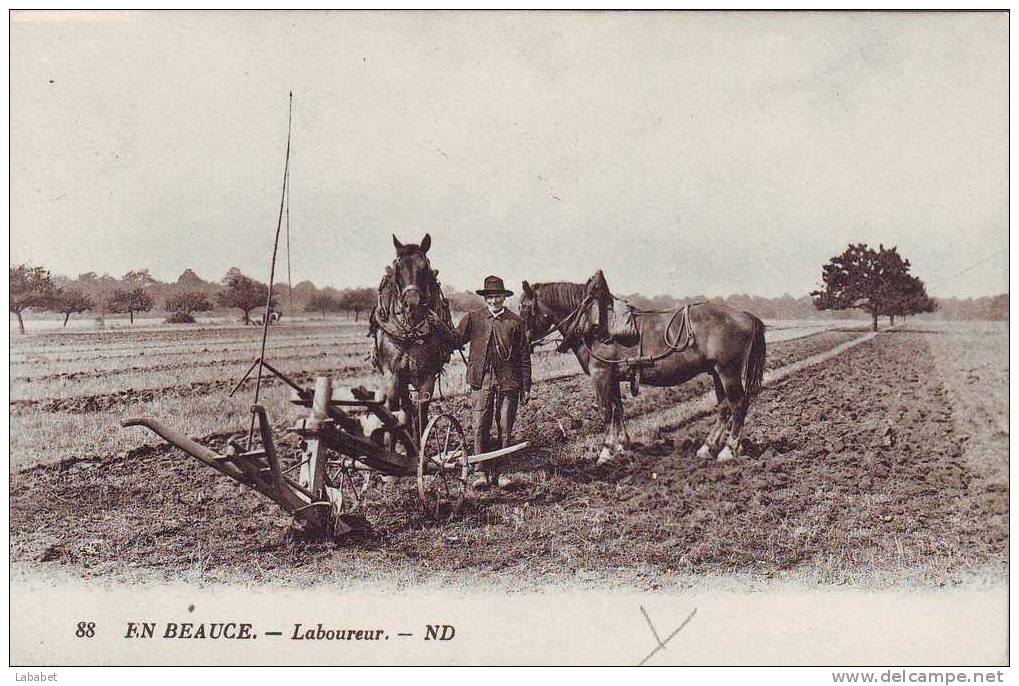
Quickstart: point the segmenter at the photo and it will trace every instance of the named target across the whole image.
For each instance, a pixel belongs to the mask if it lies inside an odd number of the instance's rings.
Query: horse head
[[[436,272],[432,270],[427,255],[431,242],[430,235],[426,233],[420,244],[404,244],[393,234],[393,242],[396,249],[396,257],[393,264],[393,277],[399,292],[401,301],[407,311],[413,311],[421,305],[433,306],[433,298],[436,292]]]
[[[585,335],[607,343],[614,343],[629,347],[637,344],[639,337],[634,308],[624,300],[617,299],[611,292],[602,271],[598,270],[585,284],[585,300],[588,304],[584,312],[586,322],[581,329]],[[615,307],[619,301],[624,307]]]
[[[605,279],[605,275],[599,268],[584,285],[584,296],[583,321],[578,322],[578,332],[585,337],[600,340],[609,344],[618,344],[622,346],[636,346],[640,335],[638,331],[633,307],[628,303],[613,296]],[[615,308],[616,301],[622,303],[625,307]]]
[[[608,326],[614,303],[613,297],[603,273],[600,268],[588,280],[585,285],[584,292],[583,322],[578,322],[579,330],[584,336],[604,339],[608,337]]]

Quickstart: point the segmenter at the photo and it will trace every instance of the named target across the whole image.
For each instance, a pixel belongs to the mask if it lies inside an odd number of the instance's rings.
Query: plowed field
[[[958,385],[944,367],[942,346],[954,345],[938,328],[892,331],[767,386],[751,407],[745,435],[746,457],[723,464],[694,455],[711,423],[710,416],[658,427],[655,416],[709,391],[704,379],[671,390],[643,389],[638,399],[625,399],[628,420],[644,418],[633,453],[608,467],[594,467],[588,446],[602,429],[591,387],[569,355],[536,359],[536,397],[518,418],[518,437],[531,441],[535,449],[514,464],[515,487],[477,495],[456,520],[438,525],[422,517],[411,492],[399,485],[382,492],[366,514],[372,528],[340,542],[303,541],[277,506],[142,433],[112,428],[118,416],[139,413],[164,416],[214,446],[245,423],[244,403],[225,396],[249,362],[226,343],[248,333],[217,332],[203,342],[191,332],[178,341],[201,352],[177,359],[152,341],[151,359],[124,358],[142,371],[117,373],[108,359],[131,348],[131,340],[100,341],[42,337],[13,352],[12,423],[28,433],[12,445],[11,504],[12,561],[24,567],[61,569],[74,575],[165,580],[342,583],[389,579],[400,583],[491,578],[509,583],[553,583],[576,580],[650,588],[702,575],[792,576],[827,583],[913,583],[938,585],[1006,571],[1008,539],[1008,472],[984,468],[994,443],[982,441],[980,462],[966,457],[973,440],[972,406],[961,416]],[[280,356],[290,349],[302,382],[324,372],[356,379],[369,375],[360,354],[368,348],[355,329],[333,338],[314,328],[309,350],[294,351],[295,339],[280,339]],[[832,349],[861,335],[858,331],[825,331],[769,342],[768,368],[774,370]],[[469,424],[467,400],[453,370],[441,405]],[[282,429],[293,418],[282,389],[270,387],[270,412]],[[121,388],[93,392],[111,365]],[[1008,367],[994,358],[971,372]],[[1007,417],[1007,409],[992,404],[983,411]]]

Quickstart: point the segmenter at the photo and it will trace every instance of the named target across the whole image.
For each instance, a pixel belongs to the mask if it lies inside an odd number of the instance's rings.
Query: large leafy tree
[[[94,300],[86,293],[78,289],[73,288],[69,288],[60,291],[57,296],[53,309],[58,312],[65,314],[63,325],[65,328],[71,314],[78,314],[83,312],[92,310],[95,305]]]
[[[926,295],[922,281],[909,274],[910,263],[900,255],[895,247],[887,249],[881,244],[877,251],[862,243],[849,245],[846,251],[834,257],[822,267],[823,288],[812,292],[815,307],[820,310],[862,309],[872,315],[873,330],[877,330],[878,316],[883,315],[908,314],[931,310],[935,305]]]
[[[115,313],[128,313],[131,322],[133,325],[133,317],[136,312],[143,312],[148,311],[153,307],[154,303],[153,298],[147,293],[143,287],[139,287],[130,290],[122,289],[116,289],[108,299],[106,304],[109,311]]]
[[[242,274],[238,269],[232,267],[223,280],[227,289],[218,295],[219,304],[224,307],[240,309],[243,314],[243,321],[245,325],[250,323],[250,312],[257,307],[264,307],[268,297],[268,286]],[[274,298],[270,307],[276,307],[276,299]]]
[[[10,266],[9,276],[10,292],[9,311],[17,316],[20,335],[25,333],[22,316],[22,312],[30,308],[39,309],[49,309],[55,304],[58,292],[48,271],[42,267],[23,265]]]

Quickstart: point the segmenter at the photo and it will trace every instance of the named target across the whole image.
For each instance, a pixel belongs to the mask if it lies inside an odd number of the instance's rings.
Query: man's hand
[[[520,393],[519,403],[521,406],[525,406],[529,403],[530,392],[529,390],[525,390]]]

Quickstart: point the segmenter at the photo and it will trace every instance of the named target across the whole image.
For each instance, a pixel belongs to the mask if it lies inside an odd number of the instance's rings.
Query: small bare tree
[[[254,309],[265,306],[268,296],[268,287],[264,284],[242,274],[237,268],[232,268],[227,274],[223,281],[226,286],[226,290],[218,295],[219,304],[224,307],[240,309],[243,314],[243,322],[246,326],[250,321],[249,313]],[[274,297],[271,307],[275,307],[276,302]]]
[[[344,291],[340,300],[340,309],[348,311],[353,311],[355,316],[355,322],[359,320],[359,316],[361,312],[370,310],[375,304],[377,297],[377,291],[370,288],[363,287],[361,288],[355,288]]]
[[[181,291],[168,296],[164,303],[164,308],[169,315],[167,321],[171,323],[196,323],[192,313],[212,310],[213,306],[204,293],[197,291]]]
[[[31,267],[24,264],[10,267],[9,276],[10,290],[9,311],[17,316],[20,335],[25,333],[22,312],[30,308],[41,309],[48,309],[53,306],[58,292],[48,271],[42,267]]]
[[[318,293],[310,298],[305,306],[305,312],[318,312],[324,318],[327,313],[338,312],[341,308],[340,300],[328,293]]]
[[[71,314],[78,314],[86,311],[90,311],[95,307],[95,303],[89,295],[78,289],[68,289],[59,291],[54,309],[56,311],[65,314],[63,325],[65,328]]]
[[[111,313],[128,313],[131,325],[133,323],[133,317],[135,312],[140,312],[149,311],[153,306],[153,299],[142,287],[129,290],[118,289],[107,299],[107,307]]]

